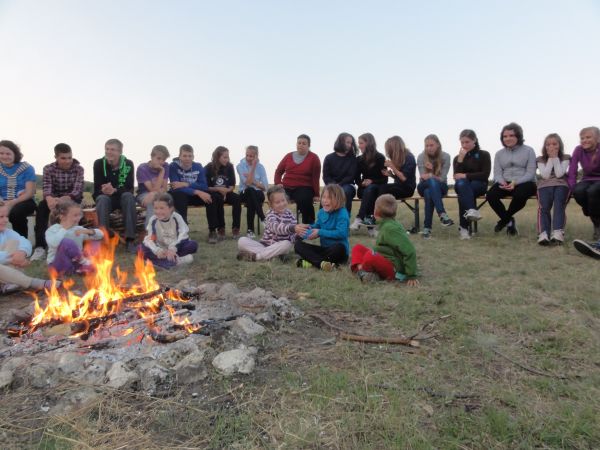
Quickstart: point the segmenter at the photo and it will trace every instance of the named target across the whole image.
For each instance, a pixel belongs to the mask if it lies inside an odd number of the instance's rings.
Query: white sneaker
[[[0,283],[0,294],[6,295],[9,294],[16,292],[22,289],[19,285],[11,283]]]
[[[246,237],[251,238],[249,239],[254,239],[256,236],[254,232],[249,230],[246,235]]]
[[[470,209],[465,212],[464,216],[467,220],[472,221],[477,221],[481,219],[482,217],[480,211],[476,209]]]
[[[564,241],[564,231],[562,230],[554,230],[552,233],[551,241],[554,243],[562,244]]]
[[[377,238],[378,233],[377,229],[373,227],[369,227],[367,231],[369,237]]]
[[[360,226],[363,224],[363,220],[357,217],[358,218],[355,218],[353,222],[350,226],[350,230],[355,231],[359,230]]]
[[[177,258],[177,265],[188,264],[189,264],[193,262],[193,255],[189,254],[188,255],[182,256]]]
[[[46,250],[42,247],[36,247],[30,259],[32,261],[46,260]]]
[[[469,230],[466,228],[459,227],[459,238],[462,240],[467,240],[471,239],[471,237],[469,233]]]
[[[537,242],[539,245],[546,246],[550,244],[550,242],[547,234],[545,230],[538,235],[538,239]]]

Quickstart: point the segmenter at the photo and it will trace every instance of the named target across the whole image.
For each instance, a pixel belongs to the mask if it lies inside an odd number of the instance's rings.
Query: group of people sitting
[[[371,280],[373,272],[386,279],[416,280],[416,260],[412,245],[394,219],[396,199],[410,198],[416,190],[425,200],[424,238],[431,237],[434,211],[445,228],[454,224],[444,208],[451,159],[433,133],[424,139],[424,149],[416,159],[398,135],[386,140],[384,155],[378,151],[373,135],[365,132],[356,141],[352,135],[341,132],[323,163],[310,149],[310,137],[302,133],[296,140],[296,150],[285,155],[275,170],[274,185],[270,187],[264,166],[259,162],[257,146],[247,146],[245,156],[234,169],[227,147],[217,147],[206,167],[195,161],[191,145],[181,145],[178,156],[168,165],[169,151],[160,144],[152,149],[149,161],[137,167],[123,155],[123,143],[116,138],[105,142],[105,156],[93,162],[94,192],[99,229],[81,228],[84,170],[66,143],[55,145],[55,161],[43,168],[43,190],[41,202],[35,204],[36,178],[33,166],[23,161],[20,148],[13,141],[0,140],[0,271],[26,266],[32,249],[27,237],[27,217],[36,211],[36,248],[31,259],[44,259],[60,274],[93,270],[83,251],[83,240],[102,240],[102,229],[109,230],[109,214],[119,208],[123,215],[125,241],[128,251],[140,251],[156,265],[166,268],[191,262],[198,244],[188,238],[187,211],[190,205],[205,206],[209,230],[208,241],[212,245],[226,238],[224,204],[232,205],[231,235],[238,240],[240,259],[259,261],[286,254],[293,247],[300,257],[299,267],[312,266],[327,270],[350,259],[352,270]],[[600,129],[591,126],[580,131],[580,143],[569,157],[558,134],[546,136],[539,155],[524,143],[522,128],[514,122],[503,127],[500,136],[503,147],[494,155],[493,184],[488,190],[491,161],[490,154],[480,148],[476,132],[464,129],[460,134],[460,151],[453,161],[454,187],[459,203],[459,238],[469,239],[469,222],[482,218],[475,201],[483,194],[498,217],[495,232],[505,229],[510,236],[518,234],[515,215],[537,191],[539,245],[563,244],[567,202],[572,195],[593,224],[593,242],[575,241],[576,248],[589,255],[600,256]],[[378,224],[377,247],[369,251],[357,246],[350,252],[347,234],[364,225],[373,236]],[[0,283],[10,283],[29,288],[47,288],[46,281],[0,273]],[[136,241],[137,204],[146,208],[146,236],[139,249]],[[240,239],[242,202],[247,208],[247,235]],[[299,225],[288,207],[289,199],[295,202],[302,219]],[[360,207],[351,225],[350,216],[355,195],[360,199]],[[255,218],[265,227],[262,239],[256,241]],[[320,237],[320,247],[305,243]],[[266,215],[263,210],[265,194],[270,208]],[[314,202],[320,202],[321,208],[315,218]],[[134,193],[134,171],[138,182],[137,197]],[[507,208],[500,199],[511,197]],[[320,190],[321,168],[325,189]],[[382,257],[393,265],[386,267]],[[13,230],[5,228],[10,220]]]

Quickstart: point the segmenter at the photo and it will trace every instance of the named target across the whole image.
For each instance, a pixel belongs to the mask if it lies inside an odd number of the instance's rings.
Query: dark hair
[[[304,139],[308,141],[308,144],[310,148],[311,142],[311,140],[309,136],[305,134],[302,134],[297,137],[297,141],[301,139]]]
[[[223,146],[219,146],[213,151],[211,160],[212,164],[212,169],[213,175],[217,175],[221,166],[220,162],[220,158],[225,152],[229,152],[228,148],[227,148]]]
[[[194,151],[193,148],[191,145],[187,144],[184,144],[180,146],[179,152],[180,154],[183,152],[191,152],[193,155]]]
[[[105,144],[105,148],[108,145],[116,145],[119,147],[121,154],[123,151],[123,144],[120,140],[115,138],[110,138],[112,139],[107,140]]]
[[[376,146],[376,142],[374,136],[370,133],[364,133],[357,138],[365,142],[366,146],[364,154],[364,158],[365,162],[368,167],[373,167],[376,162],[376,155],[378,152]]]
[[[55,156],[58,156],[58,154],[72,153],[72,149],[71,148],[68,144],[64,143],[58,143],[54,148],[54,152]]]
[[[174,201],[172,196],[168,193],[161,193],[163,194],[156,195],[154,201],[153,199],[153,203],[158,202],[164,202],[168,205],[169,209],[174,207]]]
[[[560,136],[556,133],[551,133],[545,137],[542,149],[542,158],[544,162],[548,162],[548,154],[546,148],[546,144],[549,139],[553,139],[557,140],[558,144],[559,144],[558,157],[560,161],[562,161],[564,156],[564,145],[562,140]]]
[[[475,141],[475,145],[474,150],[477,151],[481,151],[480,147],[477,135],[476,135],[475,131],[474,131],[470,129],[465,129],[459,134],[459,139],[465,138],[465,137]]]
[[[268,188],[268,189],[266,193],[267,199],[269,203],[269,205],[272,201],[272,197],[276,194],[280,193],[284,194],[287,199],[287,195],[284,188],[278,185],[273,185]]]
[[[19,147],[13,141],[7,140],[3,140],[1,141],[0,142],[0,146],[6,147],[7,148],[13,152],[14,156],[14,162],[15,164],[20,163],[23,157],[23,156]]]
[[[55,207],[51,213],[49,219],[51,224],[60,223],[61,216],[66,215],[71,208],[77,208],[81,209],[82,208],[80,204],[76,202],[69,198],[70,199],[62,199],[57,202]]]
[[[356,156],[358,153],[358,149],[354,137],[348,133],[344,132],[339,134],[334,144],[334,152],[338,153],[342,153]],[[346,148],[345,142],[348,137],[350,137],[352,141],[351,148],[349,149]]]
[[[505,146],[503,140],[503,133],[508,130],[513,131],[517,139],[517,145],[523,145],[524,142],[523,131],[522,127],[516,123],[512,122],[503,127],[500,136],[502,145]]]

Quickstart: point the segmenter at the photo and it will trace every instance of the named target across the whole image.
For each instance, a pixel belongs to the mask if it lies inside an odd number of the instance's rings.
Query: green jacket
[[[413,279],[417,277],[417,268],[416,251],[403,226],[395,220],[390,218],[378,220],[378,233],[374,250],[379,253],[394,264],[395,270],[406,275],[408,279]]]

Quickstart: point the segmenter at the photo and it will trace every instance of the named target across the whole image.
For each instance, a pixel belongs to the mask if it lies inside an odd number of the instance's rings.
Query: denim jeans
[[[431,229],[434,208],[439,215],[445,212],[442,197],[446,195],[448,191],[448,187],[446,183],[440,181],[432,177],[426,180],[420,181],[417,187],[417,190],[424,199],[425,218],[424,219],[424,228],[428,228]]]
[[[359,188],[358,195],[361,200],[359,211],[356,218],[364,219],[368,216],[373,214],[374,206],[376,200],[379,194],[379,185],[371,184],[364,188]]]
[[[566,215],[565,211],[569,196],[569,187],[564,186],[552,186],[539,188],[537,192],[538,200],[538,233],[545,231],[549,237],[552,230],[563,230],[566,222]],[[552,213],[552,221],[551,218],[551,211]]]
[[[459,216],[460,226],[463,228],[468,228],[469,224],[464,215],[467,210],[476,208],[476,198],[484,194],[487,189],[487,182],[479,180],[470,180],[465,178],[463,179],[456,180],[454,188],[458,197],[459,209]]]
[[[353,200],[356,193],[355,187],[353,185],[347,184],[343,184],[345,185],[340,185],[342,188],[345,194],[346,200],[346,205],[345,205],[349,215],[350,215],[352,207],[352,200]]]

